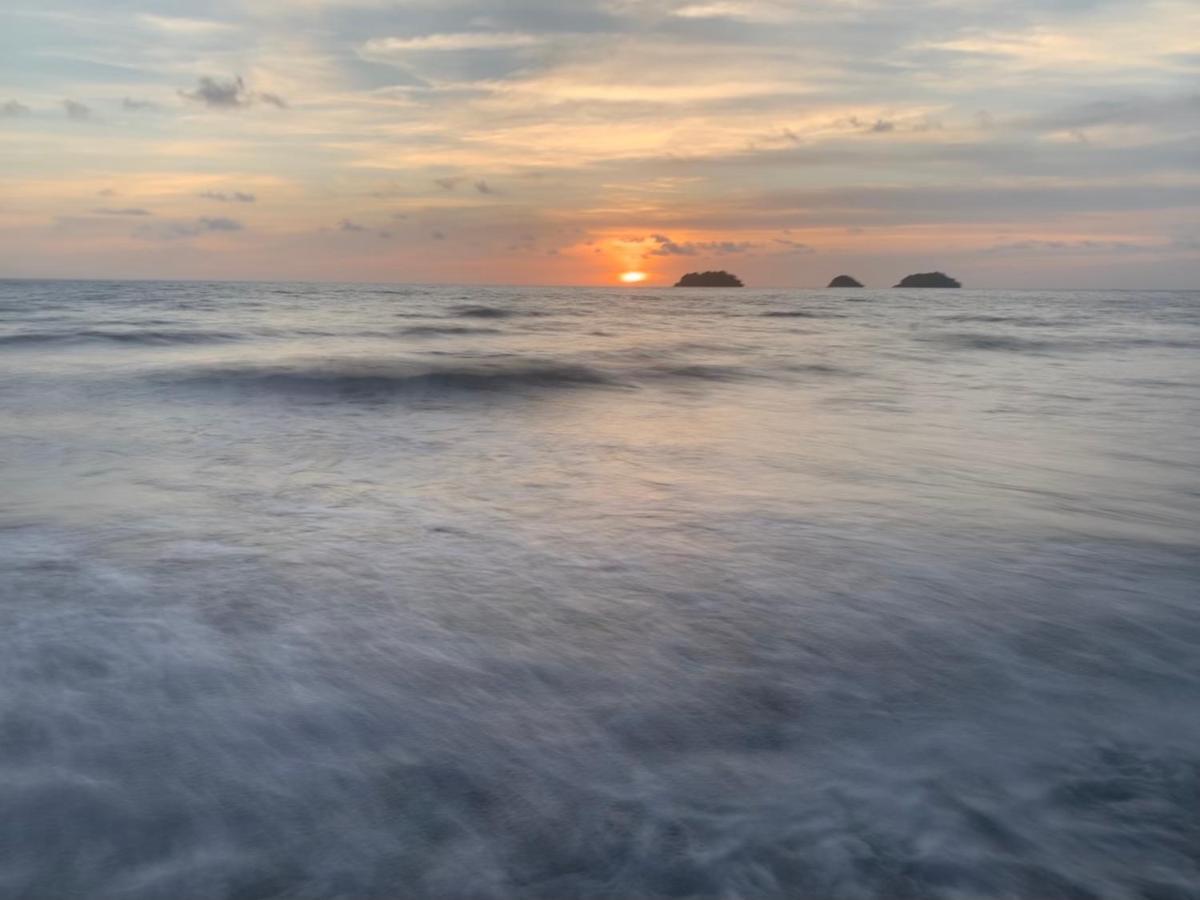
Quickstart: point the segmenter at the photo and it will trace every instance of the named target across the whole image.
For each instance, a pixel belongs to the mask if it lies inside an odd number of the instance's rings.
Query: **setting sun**
[[[639,271],[629,271],[623,273],[619,276],[621,281],[628,284],[639,283],[644,281],[648,278],[647,273]]]

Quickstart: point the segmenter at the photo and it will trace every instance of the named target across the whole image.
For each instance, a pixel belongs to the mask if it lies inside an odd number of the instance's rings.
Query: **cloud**
[[[239,77],[229,81],[222,81],[205,76],[200,78],[196,88],[190,92],[181,91],[180,94],[187,99],[215,108],[234,108],[249,105],[251,99],[245,87],[243,79]]]
[[[153,214],[142,208],[107,208],[101,208],[93,209],[92,212],[99,215],[118,216],[148,216]]]
[[[748,252],[756,246],[751,242],[736,242],[730,241],[708,242],[691,242],[677,243],[667,236],[660,234],[653,234],[648,240],[658,245],[646,253],[650,256],[687,256],[710,255],[730,255]]]
[[[142,226],[135,234],[140,237],[152,239],[168,240],[181,239],[199,236],[208,233],[228,233],[241,231],[243,227],[242,223],[234,219],[223,217],[201,217],[193,220],[165,222]]]
[[[444,190],[449,191],[455,190],[459,184],[466,180],[464,177],[443,177],[433,179],[435,184]]]
[[[191,91],[179,91],[180,96],[211,108],[224,109],[233,109],[247,107],[259,102],[287,109],[287,101],[275,94],[249,91],[240,75],[228,81],[204,76],[199,78],[195,89]]]
[[[256,196],[252,194],[236,191],[231,193],[212,191],[206,191],[197,195],[202,198],[223,202],[252,203],[256,202]]]
[[[864,121],[855,114],[843,119],[834,124],[840,126],[847,126],[868,133],[888,133],[896,130],[896,123],[878,116],[874,122]],[[930,131],[929,123],[924,120],[916,124],[913,130]]]
[[[543,38],[533,34],[488,32],[471,32],[441,33],[409,38],[378,38],[367,41],[362,50],[369,56],[383,56],[407,52],[440,52],[451,51],[510,49],[533,46],[542,43]]]
[[[356,223],[348,219],[342,219],[339,224],[339,230],[346,232],[351,232],[355,233],[367,231],[367,227]]]
[[[786,252],[803,254],[816,253],[815,249],[811,245],[804,243],[789,239],[775,238],[774,243],[786,248]]]
[[[223,217],[210,218],[202,217],[197,221],[204,230],[229,232],[242,230],[243,226],[239,221]]]
[[[1136,252],[1157,249],[1153,246],[1122,241],[1115,241],[1086,239],[1084,240],[1027,240],[996,244],[982,249],[982,253],[1000,255],[1039,254],[1065,254],[1096,253],[1100,254]]]
[[[766,2],[766,0],[714,0],[714,2],[705,2],[689,4],[674,10],[673,15],[685,19],[732,19],[755,23],[772,24],[785,23],[796,19],[796,10],[783,3]]]
[[[1035,131],[1063,131],[1070,133],[1086,128],[1113,126],[1149,126],[1158,128],[1195,126],[1200,123],[1200,92],[1168,97],[1133,97],[1099,100],[1035,117],[1030,124]]]
[[[442,231],[436,230],[432,232],[431,236],[434,240],[443,241],[447,239],[447,235]]]
[[[496,193],[484,180],[478,180],[474,186],[478,193],[488,195]]]
[[[15,100],[9,100],[0,106],[0,117],[11,118],[21,117],[30,115],[32,109]]]
[[[91,115],[91,109],[86,105],[71,99],[63,99],[62,104],[69,119],[77,121],[81,121],[89,119]]]
[[[137,17],[140,22],[177,37],[204,36],[216,34],[232,30],[235,26],[227,23],[209,20],[180,17],[173,17],[150,14],[143,14]]]
[[[122,108],[128,111],[145,111],[157,108],[157,104],[150,101],[134,99],[126,96],[122,101]]]

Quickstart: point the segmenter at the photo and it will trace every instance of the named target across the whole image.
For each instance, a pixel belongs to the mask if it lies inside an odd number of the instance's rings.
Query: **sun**
[[[647,273],[640,271],[628,271],[621,274],[619,277],[622,282],[629,284],[633,284],[645,281],[648,277]]]

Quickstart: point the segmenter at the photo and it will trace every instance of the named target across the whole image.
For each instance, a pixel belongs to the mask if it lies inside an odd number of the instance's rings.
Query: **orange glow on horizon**
[[[639,271],[628,271],[623,273],[619,277],[622,282],[628,284],[635,284],[645,281],[648,277],[647,273]]]

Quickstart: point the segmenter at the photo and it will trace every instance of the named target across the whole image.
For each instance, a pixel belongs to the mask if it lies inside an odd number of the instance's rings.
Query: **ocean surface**
[[[106,900],[441,898],[879,898],[1179,900],[1200,897],[1200,293],[527,289],[283,284],[0,281],[0,897]]]

